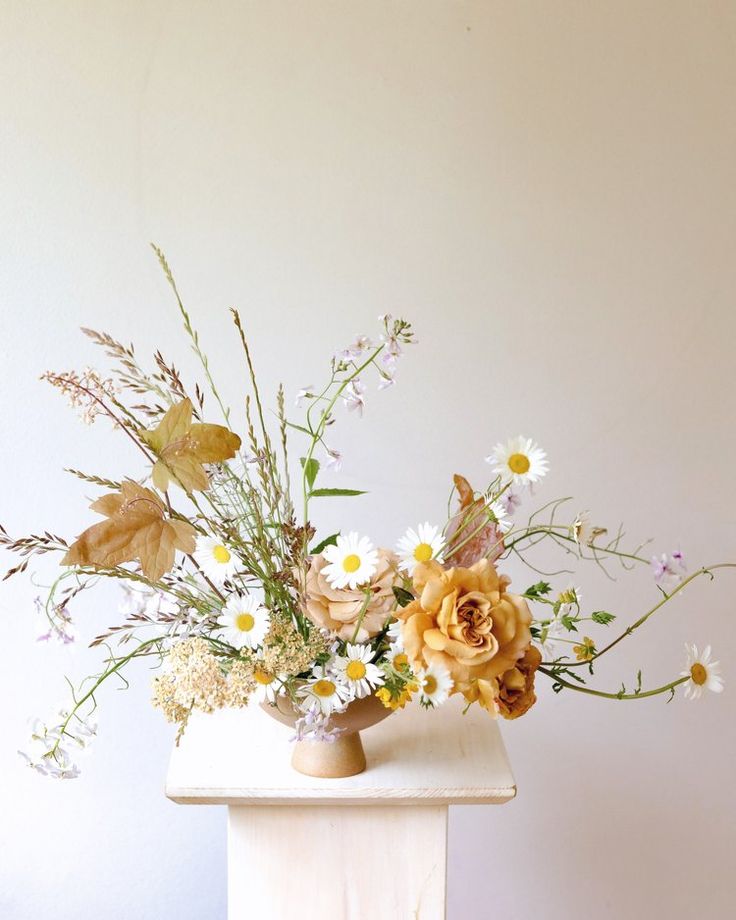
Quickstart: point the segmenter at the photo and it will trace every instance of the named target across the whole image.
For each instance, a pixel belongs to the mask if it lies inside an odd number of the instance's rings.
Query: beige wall
[[[234,399],[243,376],[225,308],[243,309],[267,387],[283,379],[289,391],[318,378],[326,355],[358,331],[372,331],[378,312],[405,312],[415,321],[421,343],[402,368],[396,390],[372,396],[364,423],[347,420],[333,438],[347,453],[344,481],[375,493],[342,520],[387,542],[409,522],[440,517],[453,471],[480,479],[483,456],[499,437],[525,431],[546,445],[553,465],[540,499],[573,493],[612,527],[623,518],[633,539],[652,535],[659,550],[681,543],[692,565],[736,558],[733,400],[736,189],[736,5],[728,2],[295,2],[289,3],[5,2],[0,5],[0,291],[2,520],[14,531],[50,526],[73,535],[84,523],[86,489],[60,472],[63,465],[118,475],[136,461],[118,442],[81,427],[36,377],[41,371],[94,361],[92,349],[74,330],[83,323],[136,339],[143,354],[158,346],[192,368],[165,288],[145,244],[153,238],[167,250],[219,376]],[[503,727],[521,789],[517,802],[498,810],[457,809],[451,827],[450,918],[606,918],[727,916],[734,896],[734,587],[727,576],[684,597],[599,673],[603,687],[631,680],[640,664],[651,685],[680,670],[683,641],[712,642],[722,660],[729,693],[703,702],[608,704],[544,691],[530,717]],[[147,673],[130,693],[102,697],[102,734],[83,780],[51,786],[22,771],[13,753],[25,735],[24,718],[63,696],[62,672],[85,673],[87,654],[34,647],[30,587],[12,582],[2,588],[0,914],[10,920],[42,916],[195,919],[224,917],[223,816],[218,810],[178,809],[163,800],[161,788],[171,735],[147,705]],[[632,619],[656,597],[647,571],[613,583],[591,570],[578,577],[588,601]],[[113,617],[114,598],[79,605],[81,633],[88,638]],[[512,565],[516,585],[525,587],[530,574]]]

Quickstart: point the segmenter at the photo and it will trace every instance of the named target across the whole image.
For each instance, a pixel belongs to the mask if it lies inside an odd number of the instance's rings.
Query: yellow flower
[[[375,695],[382,703],[387,708],[392,710],[403,709],[406,704],[412,700],[412,694],[419,688],[415,682],[408,682],[400,692],[398,697],[394,698],[390,689],[383,687],[376,691]]]
[[[593,659],[596,653],[595,644],[593,640],[588,637],[584,637],[581,644],[573,646],[573,650],[576,656],[579,661],[588,661]]]

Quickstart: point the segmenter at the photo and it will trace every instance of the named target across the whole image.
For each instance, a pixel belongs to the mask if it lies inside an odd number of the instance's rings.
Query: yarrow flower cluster
[[[89,717],[103,685],[138,657],[160,667],[153,678],[152,703],[183,732],[192,713],[256,704],[294,724],[294,741],[336,741],[352,713],[369,713],[369,721],[412,704],[431,711],[454,697],[504,719],[517,719],[535,706],[537,678],[549,678],[552,688],[622,701],[683,690],[688,698],[721,691],[724,681],[710,650],[688,646],[686,669],[666,684],[643,691],[641,670],[635,686],[608,691],[589,685],[600,657],[615,649],[694,580],[733,564],[698,568],[689,576],[680,551],[647,558],[639,547],[624,546],[621,528],[612,535],[586,511],[564,518],[562,500],[548,502],[522,519],[521,512],[550,470],[546,452],[531,437],[519,436],[496,443],[485,458],[491,469],[490,482],[476,490],[464,476],[455,474],[445,517],[425,513],[388,548],[346,524],[338,533],[317,532],[321,499],[353,499],[364,491],[337,487],[332,478],[345,460],[331,433],[343,410],[362,416],[372,380],[383,390],[394,385],[398,363],[415,340],[410,322],[384,313],[377,336],[362,335],[333,355],[323,384],[302,386],[294,400],[300,416],[287,418],[286,393],[279,387],[273,415],[262,402],[249,343],[237,311],[232,316],[250,382],[241,437],[230,428],[234,415],[215,386],[213,372],[162,253],[154,250],[171,285],[204,376],[189,394],[177,370],[156,352],[151,369],[143,369],[134,350],[102,332],[84,331],[112,362],[110,378],[91,370],[44,375],[89,422],[102,417],[136,444],[141,464],[120,480],[70,470],[78,478],[103,490],[90,507],[96,516],[74,541],[46,532],[13,539],[0,527],[0,546],[21,557],[9,575],[24,573],[33,557],[59,552],[62,569],[47,598],[35,602],[45,620],[42,640],[73,641],[71,601],[101,581],[119,580],[126,594],[117,619],[90,643],[106,649],[104,669],[77,689],[73,701],[49,722],[35,722],[26,763],[41,774],[63,778],[78,776],[77,752],[86,749],[97,729]],[[617,616],[584,600],[578,581],[553,585],[557,576],[512,590],[505,561],[515,555],[537,572],[536,548],[541,541],[570,560],[627,568],[650,564],[660,593],[651,608],[608,642],[596,631],[615,623]]]

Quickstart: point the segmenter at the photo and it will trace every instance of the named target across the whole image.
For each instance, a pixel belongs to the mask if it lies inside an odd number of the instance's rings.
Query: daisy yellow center
[[[343,561],[343,569],[348,573],[355,573],[360,567],[361,562],[360,557],[356,554],[348,554]]]
[[[247,632],[253,629],[255,622],[253,615],[249,613],[241,613],[236,616],[235,621],[236,628],[241,631]]]
[[[695,684],[701,686],[705,684],[707,679],[707,672],[705,667],[700,663],[694,663],[690,670],[691,678]]]
[[[253,674],[255,681],[259,684],[264,685],[268,685],[274,681],[274,676],[267,673],[261,670],[256,669]]]
[[[519,453],[513,453],[508,460],[508,465],[512,472],[516,474],[522,475],[528,472],[530,468],[530,460],[525,454]]]
[[[408,666],[408,659],[407,655],[403,653],[400,653],[395,656],[393,660],[393,664],[394,668],[398,669],[404,666]]]
[[[432,557],[432,549],[431,545],[425,542],[422,542],[417,545],[414,551],[414,557],[417,562],[424,563],[429,561]]]
[[[222,545],[216,545],[212,551],[213,556],[216,562],[222,564],[226,564],[231,560],[231,555],[228,549]]]
[[[312,688],[315,695],[325,698],[333,695],[336,689],[334,683],[325,679],[317,680]]]
[[[365,677],[366,669],[364,663],[358,660],[352,660],[347,665],[345,673],[350,680],[358,681]]]
[[[434,676],[430,674],[425,677],[423,686],[424,694],[431,695],[436,692],[438,684],[437,685],[437,680]]]

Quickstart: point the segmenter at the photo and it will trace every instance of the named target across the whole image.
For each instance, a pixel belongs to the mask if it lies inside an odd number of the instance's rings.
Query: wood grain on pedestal
[[[340,807],[332,805],[308,806],[256,806],[229,809],[228,838],[228,888],[229,920],[438,920],[445,918],[447,806],[441,805],[419,805],[409,810],[398,805]]]
[[[507,802],[517,792],[497,722],[477,706],[462,715],[462,700],[454,698],[436,711],[427,711],[413,705],[361,733],[368,763],[365,773],[341,779],[323,779],[300,775],[290,767],[290,729],[271,719],[256,706],[243,710],[223,710],[210,715],[194,714],[179,747],[173,751],[166,786],[167,795],[174,801],[189,804],[229,804],[243,806],[265,804],[416,804],[423,801],[439,804],[489,804]]]

